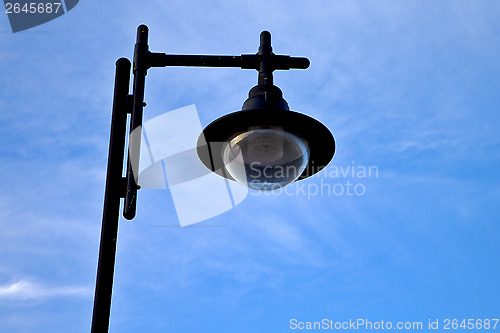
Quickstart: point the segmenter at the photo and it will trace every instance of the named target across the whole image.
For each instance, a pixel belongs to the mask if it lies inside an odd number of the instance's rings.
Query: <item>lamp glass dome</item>
[[[233,137],[226,145],[223,152],[223,161],[226,169],[235,180],[244,185],[252,189],[265,191],[274,190],[285,186],[293,182],[299,178],[304,171],[309,159],[309,151],[307,143],[302,139],[295,135],[285,131],[281,128],[277,127],[271,128],[251,128],[247,131]]]

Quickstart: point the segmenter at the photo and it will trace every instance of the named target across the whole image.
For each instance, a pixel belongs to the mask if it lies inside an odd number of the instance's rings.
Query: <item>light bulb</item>
[[[251,128],[247,131],[232,138],[225,147],[223,153],[223,159],[226,169],[235,180],[248,187],[257,190],[262,190],[266,191],[273,190],[286,186],[296,180],[303,172],[308,162],[309,156],[307,143],[300,138],[277,127],[272,128]]]

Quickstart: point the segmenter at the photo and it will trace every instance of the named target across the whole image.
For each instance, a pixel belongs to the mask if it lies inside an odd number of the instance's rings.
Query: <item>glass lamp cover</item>
[[[261,128],[251,129],[232,138],[225,147],[223,153],[223,158],[225,166],[228,171],[233,178],[240,183],[252,189],[265,191],[274,190],[285,186],[295,181],[303,172],[308,162],[309,158],[308,147],[306,142],[300,138],[277,127],[273,128]]]

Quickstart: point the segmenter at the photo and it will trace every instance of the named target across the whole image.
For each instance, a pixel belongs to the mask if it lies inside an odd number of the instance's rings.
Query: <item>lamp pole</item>
[[[94,302],[91,333],[108,333],[116,250],[120,204],[120,200],[124,197],[124,205],[123,216],[129,220],[133,219],[136,213],[137,191],[139,187],[136,182],[139,162],[140,146],[140,136],[131,138],[129,144],[126,177],[122,176],[125,146],[127,114],[130,115],[130,133],[142,125],[144,101],[145,79],[148,69],[155,67],[188,66],[201,67],[238,67],[242,69],[254,69],[259,71],[259,83],[272,84],[272,74],[273,70],[305,69],[310,65],[307,58],[292,57],[285,55],[276,55],[272,53],[270,32],[264,31],[261,35],[259,53],[236,56],[190,55],[172,55],[161,53],[153,53],[149,51],[148,42],[148,26],[142,25],[138,27],[133,62],[133,93],[129,94],[131,62],[125,58],[120,58],[116,63],[115,83],[112,114],[105,194]]]
[[[122,178],[123,163],[125,143],[129,84],[130,78],[130,69],[131,65],[129,60],[123,58],[116,61],[116,70],[114,96],[110,136],[107,173],[101,234],[93,313],[91,333],[106,332],[108,329],[115,259],[119,215],[120,203],[120,198],[124,197],[125,189],[125,184]]]

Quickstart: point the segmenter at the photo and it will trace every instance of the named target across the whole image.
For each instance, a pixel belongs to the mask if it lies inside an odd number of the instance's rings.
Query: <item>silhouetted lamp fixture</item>
[[[226,178],[237,181],[253,189],[262,190],[273,190],[310,176],[316,173],[329,163],[334,154],[335,144],[333,136],[325,126],[315,119],[300,113],[290,111],[288,104],[283,98],[281,90],[273,84],[273,71],[277,69],[307,68],[310,61],[306,58],[295,58],[273,54],[271,46],[271,34],[265,30],[260,37],[260,45],[258,54],[253,56],[258,58],[255,68],[259,71],[258,84],[250,90],[248,99],[244,102],[242,110],[224,116],[214,121],[205,128],[198,141],[198,155],[207,168]]]
[[[309,59],[273,54],[271,46],[271,35],[268,31],[261,32],[259,53],[235,56],[193,55],[173,55],[149,52],[147,26],[141,25],[138,30],[134,53],[133,80],[133,93],[129,94],[131,62],[123,57],[116,62],[116,73],[103,216],[91,333],[108,332],[120,204],[120,199],[125,198],[123,216],[131,221],[135,216],[138,185],[133,170],[139,170],[140,136],[131,136],[126,177],[122,177],[125,146],[127,115],[130,115],[130,134],[142,124],[146,70],[155,67],[187,66],[202,67],[236,67],[259,70],[258,85],[252,88],[241,110],[224,116],[210,123],[199,136],[196,150],[201,161],[210,170],[228,179],[237,181],[255,190],[273,190],[315,174],[329,163],[335,152],[334,138],[328,129],[318,121],[306,115],[290,111],[287,102],[283,99],[281,90],[273,84],[273,70],[306,69],[309,65]]]

